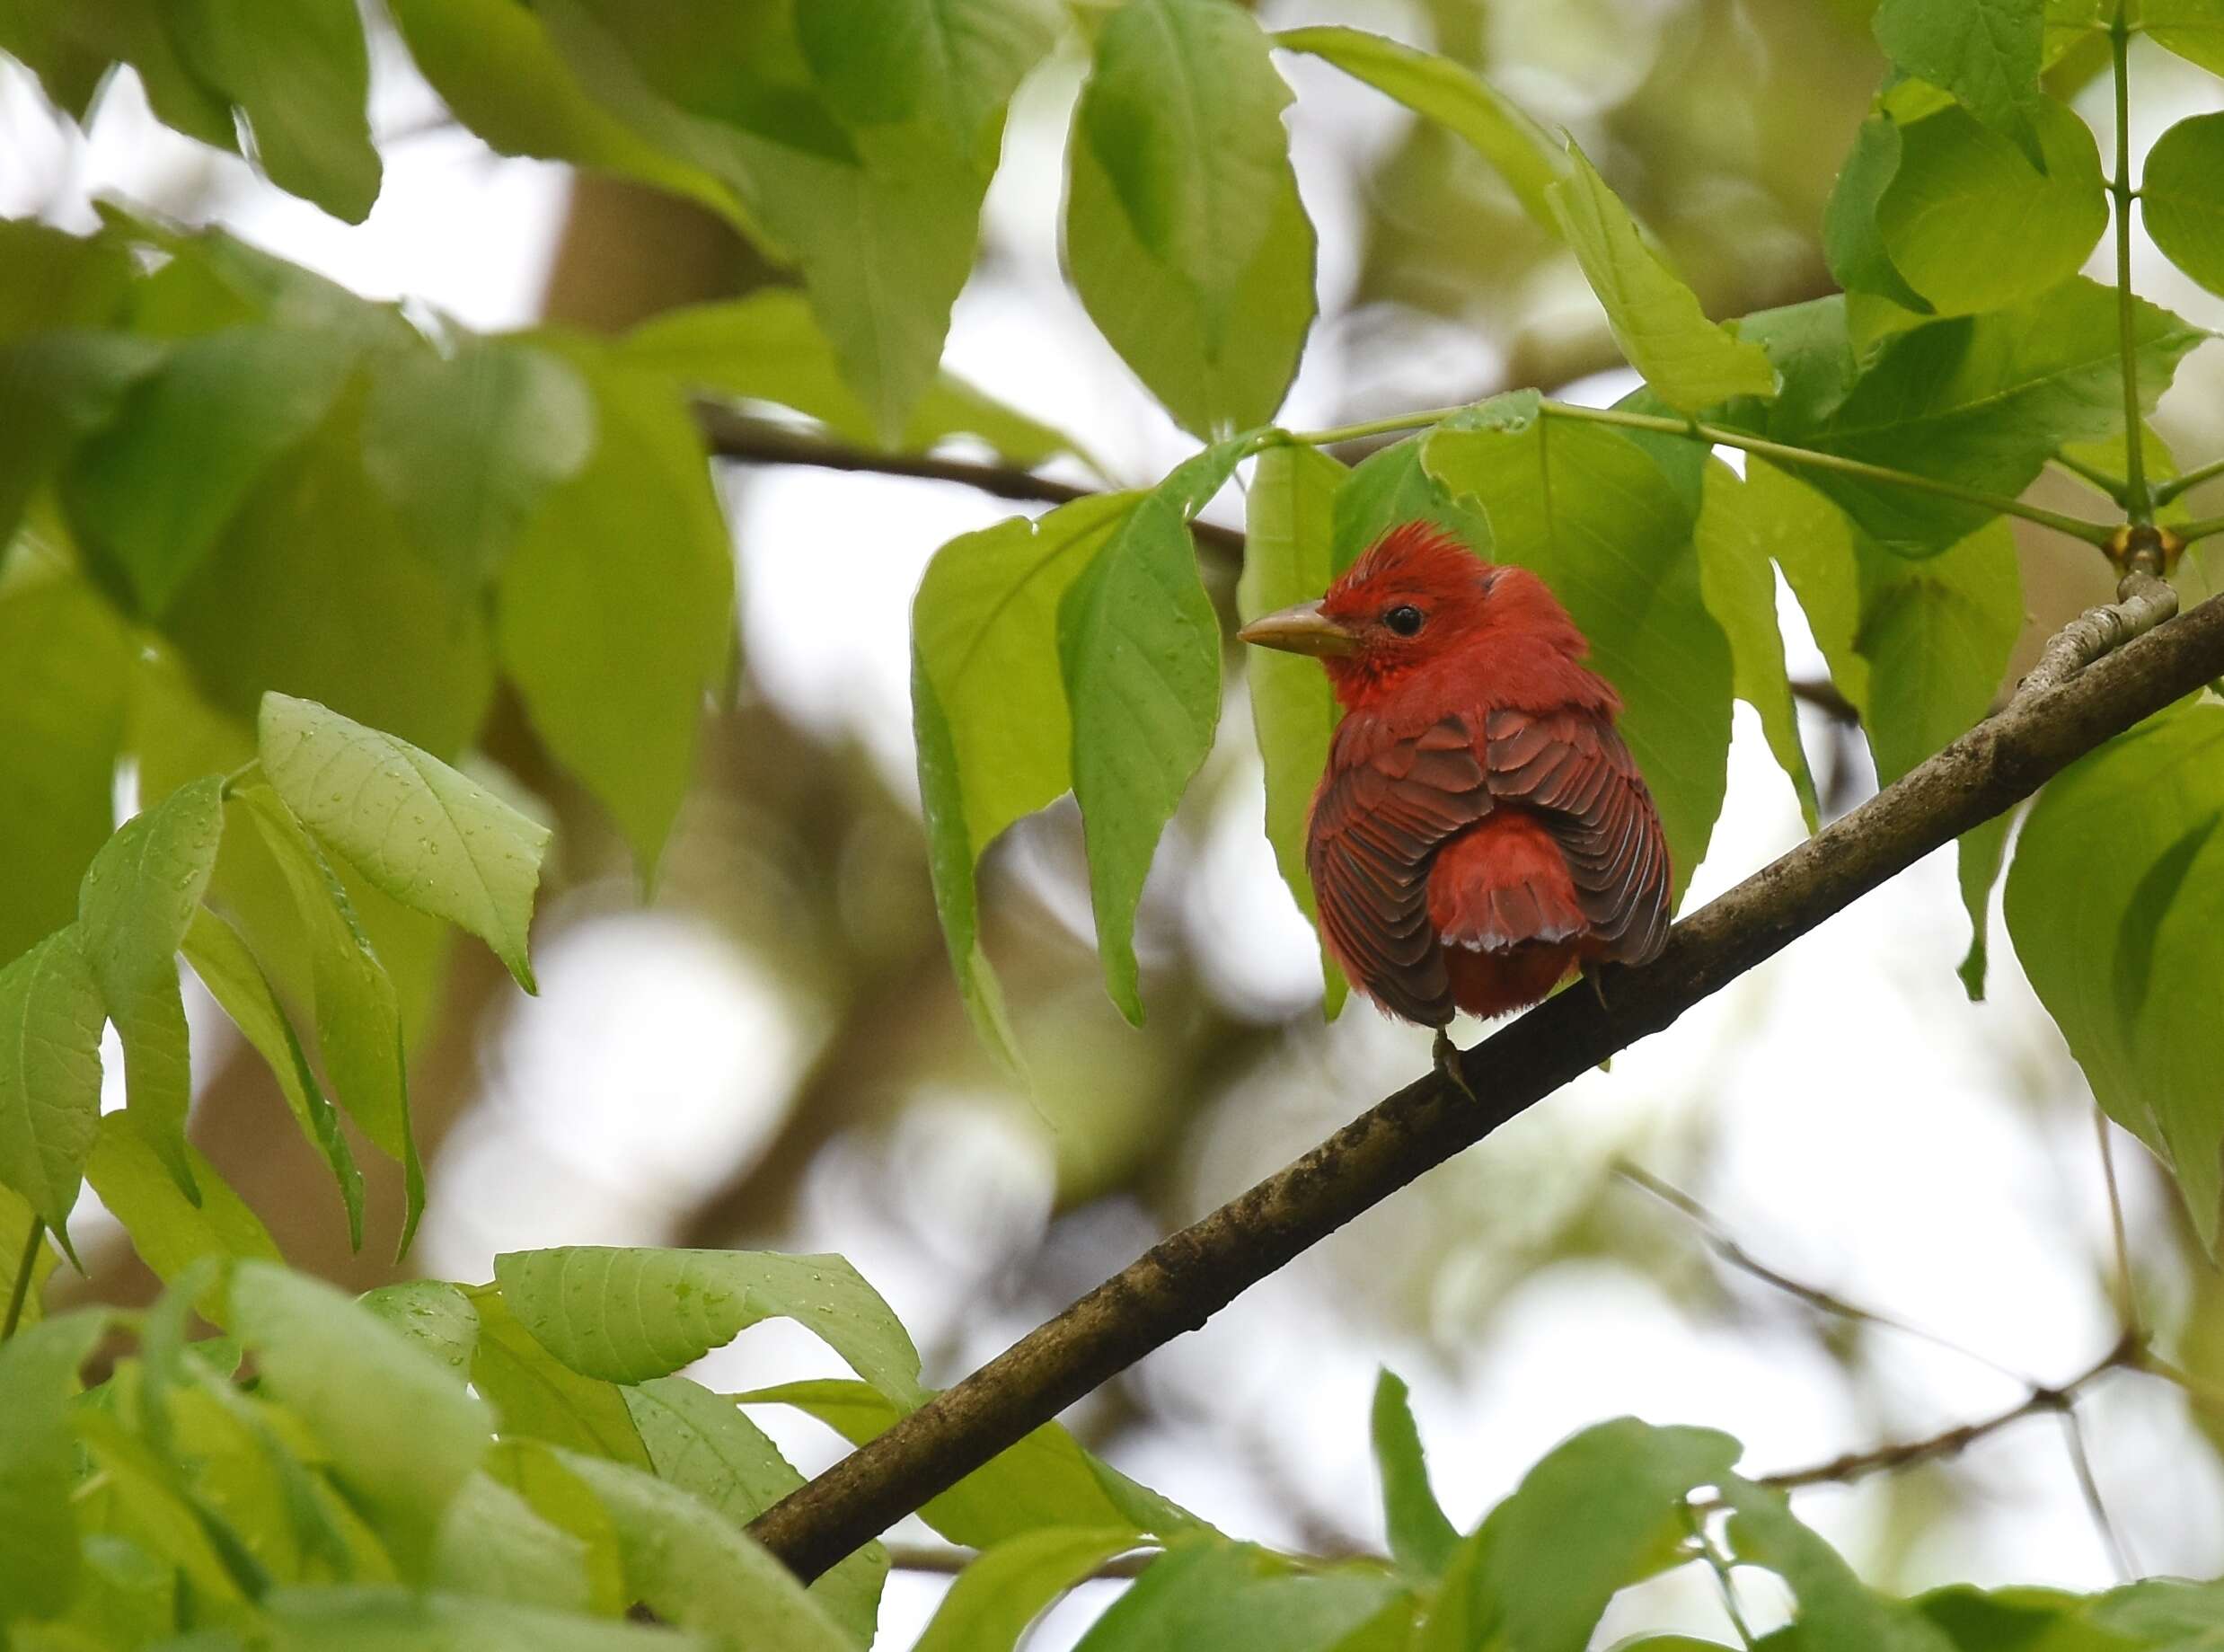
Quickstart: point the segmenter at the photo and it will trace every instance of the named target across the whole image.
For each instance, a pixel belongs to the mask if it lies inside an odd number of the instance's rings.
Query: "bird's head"
[[[1386,693],[1419,672],[1443,663],[1482,659],[1517,638],[1525,648],[1542,646],[1578,660],[1587,649],[1584,637],[1540,579],[1525,569],[1490,563],[1435,524],[1416,520],[1392,528],[1369,547],[1319,599],[1261,616],[1238,632],[1247,643],[1319,657],[1346,709]]]

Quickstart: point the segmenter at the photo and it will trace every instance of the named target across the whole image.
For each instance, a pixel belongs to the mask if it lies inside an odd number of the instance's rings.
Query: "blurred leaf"
[[[921,793],[938,910],[967,1012],[984,1043],[1010,1067],[1019,1066],[998,985],[980,943],[975,864],[992,840],[1015,821],[1052,801],[1071,786],[1071,725],[1059,672],[1056,621],[1064,593],[1099,552],[1141,496],[1133,493],[1098,496],[1052,510],[1035,522],[1017,517],[950,541],[939,550],[924,573],[912,609],[913,703]]]
[[[1108,993],[1131,1025],[1143,1017],[1133,940],[1135,913],[1158,843],[1183,793],[1210,751],[1221,706],[1220,624],[1201,580],[1187,521],[1231,475],[1243,445],[1229,441],[1191,458],[1136,504],[1058,602],[1059,669],[1072,718],[1072,782],[1083,820],[1097,941]]]
[[[862,1377],[901,1403],[918,1402],[920,1356],[885,1301],[839,1256],[796,1256],[761,1252],[582,1247],[564,1248],[498,1255],[495,1273],[505,1301],[520,1323],[552,1354],[585,1376],[631,1383],[675,1372],[765,1318],[790,1318],[834,1349]]]
[[[960,147],[975,145],[1001,119],[1003,109],[1024,75],[1050,50],[1065,20],[1055,0],[816,0],[796,13],[800,48],[838,116],[852,127],[926,116],[946,129]]]
[[[1937,1627],[1904,1602],[1888,1599],[1867,1589],[1826,1542],[1797,1521],[1783,1494],[1728,1474],[1717,1480],[1722,1496],[1734,1511],[1729,1532],[1736,1558],[1747,1563],[1763,1566],[1781,1576],[1796,1599],[1804,1646],[1813,1652],[1952,1652],[1952,1645]]]
[[[1338,710],[1329,684],[1315,661],[1272,649],[1251,649],[1244,660],[1253,728],[1265,771],[1266,828],[1279,871],[1309,923],[1319,928],[1317,906],[1305,861],[1305,839],[1311,799],[1325,766]],[[1236,591],[1237,615],[1247,623],[1265,614],[1318,596],[1331,581],[1335,507],[1348,472],[1340,462],[1318,449],[1295,442],[1275,442],[1260,454],[1247,497],[1247,528],[1243,563]],[[1324,1017],[1332,1020],[1342,1009],[1348,985],[1323,949]]]
[[[1784,378],[1785,391],[1773,404],[1739,402],[1725,411],[1724,420],[1770,438],[2009,496],[2022,492],[2062,443],[2119,435],[2123,429],[2115,293],[2079,277],[2025,305],[1981,316],[1937,321],[1898,334],[1884,344],[1875,366],[1856,381],[1842,301],[1834,299],[1744,320],[1740,331],[1764,342]],[[1966,537],[1991,517],[1987,508],[1815,470],[1802,473],[1802,481],[1830,498],[1887,549],[1910,557],[1931,554]],[[2135,300],[2133,325],[2141,411],[2150,412],[2179,360],[2206,335],[2166,311]]]
[[[2224,4],[2218,0],[2139,0],[2137,13],[2144,32],[2166,49],[2216,75],[2224,75]]]
[[[375,1146],[403,1163],[405,1174],[405,1211],[401,1245],[405,1250],[422,1206],[422,1178],[410,1119],[400,1021],[393,984],[366,939],[331,866],[270,787],[258,784],[237,789],[232,801],[247,812],[282,872],[309,956],[316,1036],[326,1072],[338,1100]]]
[[[13,958],[38,939],[73,921],[82,874],[113,829],[114,769],[123,738],[131,648],[127,633],[110,610],[83,582],[32,565],[21,555],[0,579],[0,962]]]
[[[913,1652],[1012,1652],[1031,1623],[1057,1598],[1086,1578],[1105,1561],[1135,1546],[1135,1533],[1125,1530],[1101,1531],[1053,1527],[1018,1535],[987,1551],[966,1568],[944,1596]]]
[[[451,767],[401,739],[359,724],[313,702],[273,692],[265,695],[257,727],[261,770],[297,819],[385,893],[419,910],[441,916],[486,941],[525,992],[536,990],[526,949],[534,897],[549,831]]]
[[[1720,459],[1709,457],[1705,468],[1703,502],[1695,530],[1702,590],[1708,608],[1722,629],[1731,648],[1734,693],[1755,710],[1773,755],[1793,785],[1809,833],[1819,825],[1819,800],[1800,735],[1796,702],[1791,691],[1778,614],[1774,565],[1780,517],[1764,507],[1761,497]]]
[[[2216,1250],[2224,1107],[2215,1079],[2224,1062],[2224,1024],[2199,1002],[2200,984],[2214,977],[2224,909],[2224,705],[2197,700],[2152,718],[2073,764],[2048,784],[2027,816],[2008,875],[2003,911],[2019,959],[2107,1114],[2138,1136],[2175,1173],[2202,1244]]]
[[[1571,171],[1548,191],[1554,212],[1592,287],[1604,307],[1613,336],[1631,364],[1659,395],[1681,411],[1693,413],[1737,395],[1773,396],[1776,375],[1764,351],[1707,320],[1695,295],[1646,242],[1635,221],[1579,148],[1570,144]]]
[[[304,441],[328,416],[362,352],[359,339],[296,330],[245,324],[185,341],[124,401],[111,424],[80,450],[65,474],[63,490],[74,527],[89,546],[115,560],[126,575],[142,614],[157,617],[165,611],[278,456]]]
[[[2224,198],[2215,185],[2224,172],[2224,112],[2193,117],[2170,127],[2154,145],[2144,162],[2139,190],[2142,221],[2158,247],[2184,272],[2211,292],[2224,294]],[[2224,7],[2219,7],[2217,28],[2224,39]]]
[[[1349,1566],[1308,1575],[1292,1575],[1286,1561],[1252,1545],[1199,1542],[1178,1545],[1151,1564],[1077,1644],[1076,1652],[1152,1652],[1169,1648],[1213,1648],[1241,1652],[1329,1652],[1377,1615],[1399,1589],[1395,1578],[1380,1567]]]
[[[626,1390],[623,1396],[659,1479],[685,1490],[723,1514],[737,1531],[804,1482],[771,1440],[728,1399],[679,1377],[661,1377]],[[809,1589],[831,1618],[861,1648],[871,1644],[889,1561],[885,1547],[877,1540],[851,1553],[813,1583]]]
[[[2039,86],[2044,0],[1883,0],[1873,18],[1874,33],[1886,56],[1901,72],[1945,90],[1981,122],[2011,140],[2038,170],[2047,169],[2038,123],[2045,99]]]
[[[183,955],[199,980],[268,1065],[298,1125],[331,1166],[347,1213],[351,1249],[362,1243],[363,1182],[336,1114],[310,1065],[298,1035],[260,965],[235,928],[206,906],[195,912],[182,943]]]
[[[1213,1531],[1206,1524],[1090,1454],[1063,1427],[1054,1422],[1041,1426],[922,1506],[921,1516],[935,1532],[950,1541],[986,1550],[1026,1533],[1045,1530],[1128,1531],[1163,1538]],[[872,1439],[908,1411],[866,1383],[843,1380],[799,1382],[740,1395],[741,1403],[781,1403],[806,1410],[857,1445]]]
[[[478,1316],[480,1329],[471,1366],[472,1386],[496,1408],[505,1437],[525,1437],[649,1469],[650,1458],[632,1420],[622,1391],[613,1384],[583,1376],[558,1360],[519,1323],[497,1287],[489,1285],[464,1292]]]
[[[741,222],[732,187],[704,168],[656,143],[584,88],[551,41],[543,20],[512,0],[387,0],[389,13],[419,68],[457,119],[499,153],[565,162],[644,184],[699,203],[730,222]]]
[[[109,237],[75,235],[32,218],[0,218],[0,344],[54,331],[99,327],[110,319],[123,297],[134,271],[128,251]],[[28,54],[20,48],[22,21],[0,12],[0,48],[28,62]]]
[[[778,1648],[782,1652],[852,1652],[852,1642],[781,1563],[728,1523],[717,1511],[677,1488],[598,1457],[564,1453],[560,1460],[601,1499],[616,1526],[625,1568],[627,1594],[671,1623],[712,1630],[717,1644],[741,1652],[758,1648]]]
[[[205,1258],[281,1260],[279,1250],[260,1220],[196,1149],[180,1141],[199,1198],[189,1202],[175,1173],[141,1132],[130,1126],[128,1114],[104,1118],[85,1168],[85,1177],[110,1213],[124,1226],[140,1259],[165,1284],[174,1283],[194,1263]],[[227,1323],[219,1284],[202,1292],[197,1305],[203,1317],[218,1325]]]
[[[1974,314],[2034,300],[2077,273],[2107,226],[2108,214],[2096,143],[2083,119],[2064,106],[2044,99],[2034,110],[2047,163],[2038,173],[2014,144],[1953,105],[1901,128],[1901,162],[1875,208],[1875,225],[1893,267],[1943,315]]]
[[[181,60],[163,6],[143,0],[15,0],[0,9],[0,46],[36,70],[50,99],[81,125],[87,121],[111,62],[128,63],[137,71],[150,106],[160,120],[199,140],[237,154],[240,146],[231,108],[225,97],[197,76]]]
[[[480,1471],[517,1494],[543,1521],[569,1534],[579,1542],[580,1564],[590,1611],[613,1617],[623,1611],[625,1601],[622,1570],[615,1526],[608,1512],[587,1484],[563,1465],[552,1447],[532,1440],[499,1439],[491,1448]]]
[[[239,106],[253,132],[253,156],[270,181],[351,224],[366,218],[380,189],[380,163],[368,127],[369,63],[360,15],[350,0],[167,0],[165,22],[181,57],[197,75]]]
[[[136,1646],[156,1643],[177,1629],[179,1587],[176,1571],[139,1545],[105,1533],[82,1532],[82,1568],[69,1623],[90,1637],[93,1647]]]
[[[464,1390],[438,1361],[384,1321],[325,1284],[267,1263],[243,1262],[233,1270],[229,1297],[234,1331],[256,1356],[262,1384],[306,1421],[331,1454],[333,1474],[375,1517],[408,1575],[423,1576],[444,1514],[486,1450],[494,1426],[485,1403]]]
[[[719,397],[779,403],[818,420],[844,439],[869,446],[879,438],[871,415],[843,377],[832,347],[802,294],[783,287],[765,287],[737,299],[677,308],[650,318],[626,334],[616,348],[623,363],[659,372],[683,385]],[[921,452],[950,436],[977,436],[1009,463],[1030,468],[1056,454],[1078,450],[1071,438],[1005,406],[945,372],[922,395],[903,428],[901,448]]]
[[[594,454],[576,476],[552,490],[504,567],[497,599],[497,646],[536,732],[609,809],[631,846],[645,880],[652,877],[694,770],[699,721],[708,690],[725,667],[735,636],[733,550],[694,428],[669,386],[646,375],[598,367],[589,375],[601,435]]]
[[[578,374],[555,354],[523,343],[464,335],[449,356],[421,349],[388,353],[375,361],[364,415],[363,452],[366,473],[388,499],[419,552],[430,558],[463,594],[474,593],[497,572],[525,525],[559,485],[577,474],[596,446],[596,404]]]
[[[1571,171],[1567,152],[1540,125],[1466,66],[1443,56],[1419,50],[1379,35],[1336,25],[1284,30],[1270,37],[1275,47],[1316,55],[1458,136],[1485,158],[1506,182],[1534,223],[1557,234],[1558,223],[1548,198],[1548,189]]]
[[[1989,959],[1989,912],[1990,895],[2001,870],[2013,812],[1999,816],[1962,835],[1957,852],[1957,885],[1972,929],[1971,942],[1957,973],[1972,1003],[1983,1001]]]
[[[358,1298],[359,1304],[377,1315],[423,1351],[455,1372],[458,1382],[468,1380],[472,1370],[480,1330],[477,1311],[460,1287],[445,1282],[416,1279],[379,1287]]]
[[[1428,437],[1423,453],[1430,473],[1457,494],[1472,494],[1490,517],[1494,559],[1531,568],[1543,579],[1591,641],[1591,666],[1615,687],[1625,705],[1617,725],[1638,762],[1666,831],[1678,897],[1705,853],[1725,789],[1734,678],[1730,647],[1703,599],[1700,562],[1693,540],[1699,500],[1685,499],[1648,453],[1607,427],[1547,420],[1518,399],[1486,402],[1447,421]]]
[[[2170,1579],[2152,1579],[2114,1590],[2094,1601],[2085,1615],[2095,1627],[2111,1635],[2135,1638],[2139,1646],[2158,1652],[2208,1652],[2224,1640],[2224,1586],[2213,1582],[2193,1583]]]
[[[1101,29],[1069,143],[1063,254],[1071,279],[1101,332],[1180,424],[1202,437],[1266,421],[1285,394],[1314,314],[1314,234],[1296,192],[1280,112],[1291,100],[1256,22],[1230,0],[1128,0]]]
[[[1404,1569],[1425,1578],[1441,1577],[1461,1537],[1445,1515],[1429,1483],[1424,1451],[1408,1401],[1407,1384],[1385,1368],[1379,1373],[1372,1404],[1372,1436],[1391,1552]]]
[[[93,859],[80,887],[78,926],[84,950],[123,1047],[130,1120],[190,1200],[199,1202],[184,1133],[191,1096],[189,1042],[176,957],[214,870],[223,828],[222,782],[212,775],[187,785],[125,823]]]
[[[8,561],[8,542],[14,538],[35,494],[84,438],[110,422],[134,386],[161,367],[168,350],[155,340],[121,333],[63,331],[31,334],[0,347],[0,566]]]
[[[1963,1585],[1932,1590],[1909,1603],[1944,1634],[1956,1652],[2126,1652],[2125,1642],[2088,1624],[2087,1606],[2110,1598],[2083,1596],[2050,1589],[2022,1587],[1984,1591]]]
[[[274,1591],[260,1605],[275,1631],[272,1652],[688,1652],[714,1644],[703,1637],[675,1634],[666,1629],[583,1618],[522,1603],[447,1594],[423,1594],[391,1587],[357,1586]],[[205,1652],[198,1637],[194,1652]]]
[[[27,1253],[31,1256],[29,1284],[23,1285],[18,1319],[20,1328],[36,1324],[43,1316],[43,1293],[59,1259],[52,1245],[42,1237],[35,1251],[31,1250],[32,1227],[40,1222],[29,1201],[11,1188],[0,1184],[0,1303],[15,1300],[22,1264]]]
[[[1734,1438],[1712,1430],[1655,1427],[1625,1417],[1583,1430],[1548,1453],[1458,1550],[1416,1646],[1416,1652],[1441,1652],[1503,1641],[1525,1652],[1582,1652],[1614,1594],[1674,1562],[1676,1545],[1687,1531],[1681,1510],[1693,1489],[1723,1483],[1742,1449]]]
[[[55,1616],[69,1605],[80,1561],[77,1526],[72,1509],[72,1493],[76,1482],[75,1453],[68,1425],[70,1398],[78,1391],[78,1373],[108,1326],[105,1310],[83,1310],[22,1329],[0,1345],[0,1413],[8,1422],[0,1431],[0,1629],[22,1618]]]
[[[1457,498],[1430,473],[1425,459],[1427,432],[1409,437],[1371,454],[1349,473],[1334,501],[1330,576],[1340,576],[1383,534],[1404,522],[1428,519],[1482,554],[1489,554],[1494,541],[1490,524],[1473,500]],[[1494,399],[1487,405],[1513,426],[1534,417],[1540,400],[1533,391],[1519,391]]]
[[[542,1517],[524,1497],[484,1472],[472,1473],[446,1508],[428,1576],[431,1586],[461,1595],[574,1612],[593,1611],[587,1543]]]
[[[75,1259],[66,1232],[66,1220],[76,1200],[84,1164],[99,1126],[101,1091],[100,1039],[105,1019],[99,991],[74,927],[49,936],[0,970],[0,1181],[25,1197],[72,1260]]]
[[[1910,311],[1930,314],[1931,304],[1911,287],[1893,262],[1877,224],[1878,206],[1901,166],[1903,143],[1900,124],[1884,114],[1872,114],[1860,127],[1854,147],[1840,170],[1827,207],[1822,231],[1825,260],[1831,275],[1847,292],[1875,295]]]

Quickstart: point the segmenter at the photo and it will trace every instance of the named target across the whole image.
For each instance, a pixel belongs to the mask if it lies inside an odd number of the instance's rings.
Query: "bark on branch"
[[[1143,1356],[1187,1330],[1330,1232],[1635,1040],[1667,1027],[1682,1012],[1919,859],[2025,798],[2078,756],[2224,673],[2224,597],[2217,597],[2129,642],[2060,685],[2034,688],[1871,799],[1677,925],[1662,957],[1645,967],[1606,974],[1602,994],[1564,992],[1465,1054],[1462,1072],[1478,1100],[1469,1100],[1432,1073],[1389,1097],[1293,1163],[1160,1244],[993,1360],[763,1514],[750,1533],[808,1580]]]

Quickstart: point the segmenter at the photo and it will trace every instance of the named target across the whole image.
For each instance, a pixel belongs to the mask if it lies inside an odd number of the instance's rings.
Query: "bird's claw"
[[[1452,1087],[1472,1102],[1478,1100],[1465,1076],[1461,1065],[1461,1052],[1443,1028],[1436,1030],[1433,1048],[1433,1056],[1435,1068],[1440,1076]]]
[[[1600,1007],[1603,1010],[1610,1008],[1603,985],[1603,966],[1595,959],[1584,961],[1581,971],[1590,986]]]

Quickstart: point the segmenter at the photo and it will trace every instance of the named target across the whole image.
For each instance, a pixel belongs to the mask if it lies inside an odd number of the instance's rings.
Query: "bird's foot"
[[[1590,986],[1598,1003],[1602,1009],[1610,1009],[1603,985],[1604,965],[1595,959],[1587,959],[1581,965],[1581,973]]]
[[[1472,1102],[1478,1100],[1465,1075],[1461,1065],[1461,1051],[1452,1040],[1446,1029],[1439,1028],[1436,1031],[1433,1047],[1433,1056],[1436,1072],[1448,1084]]]

